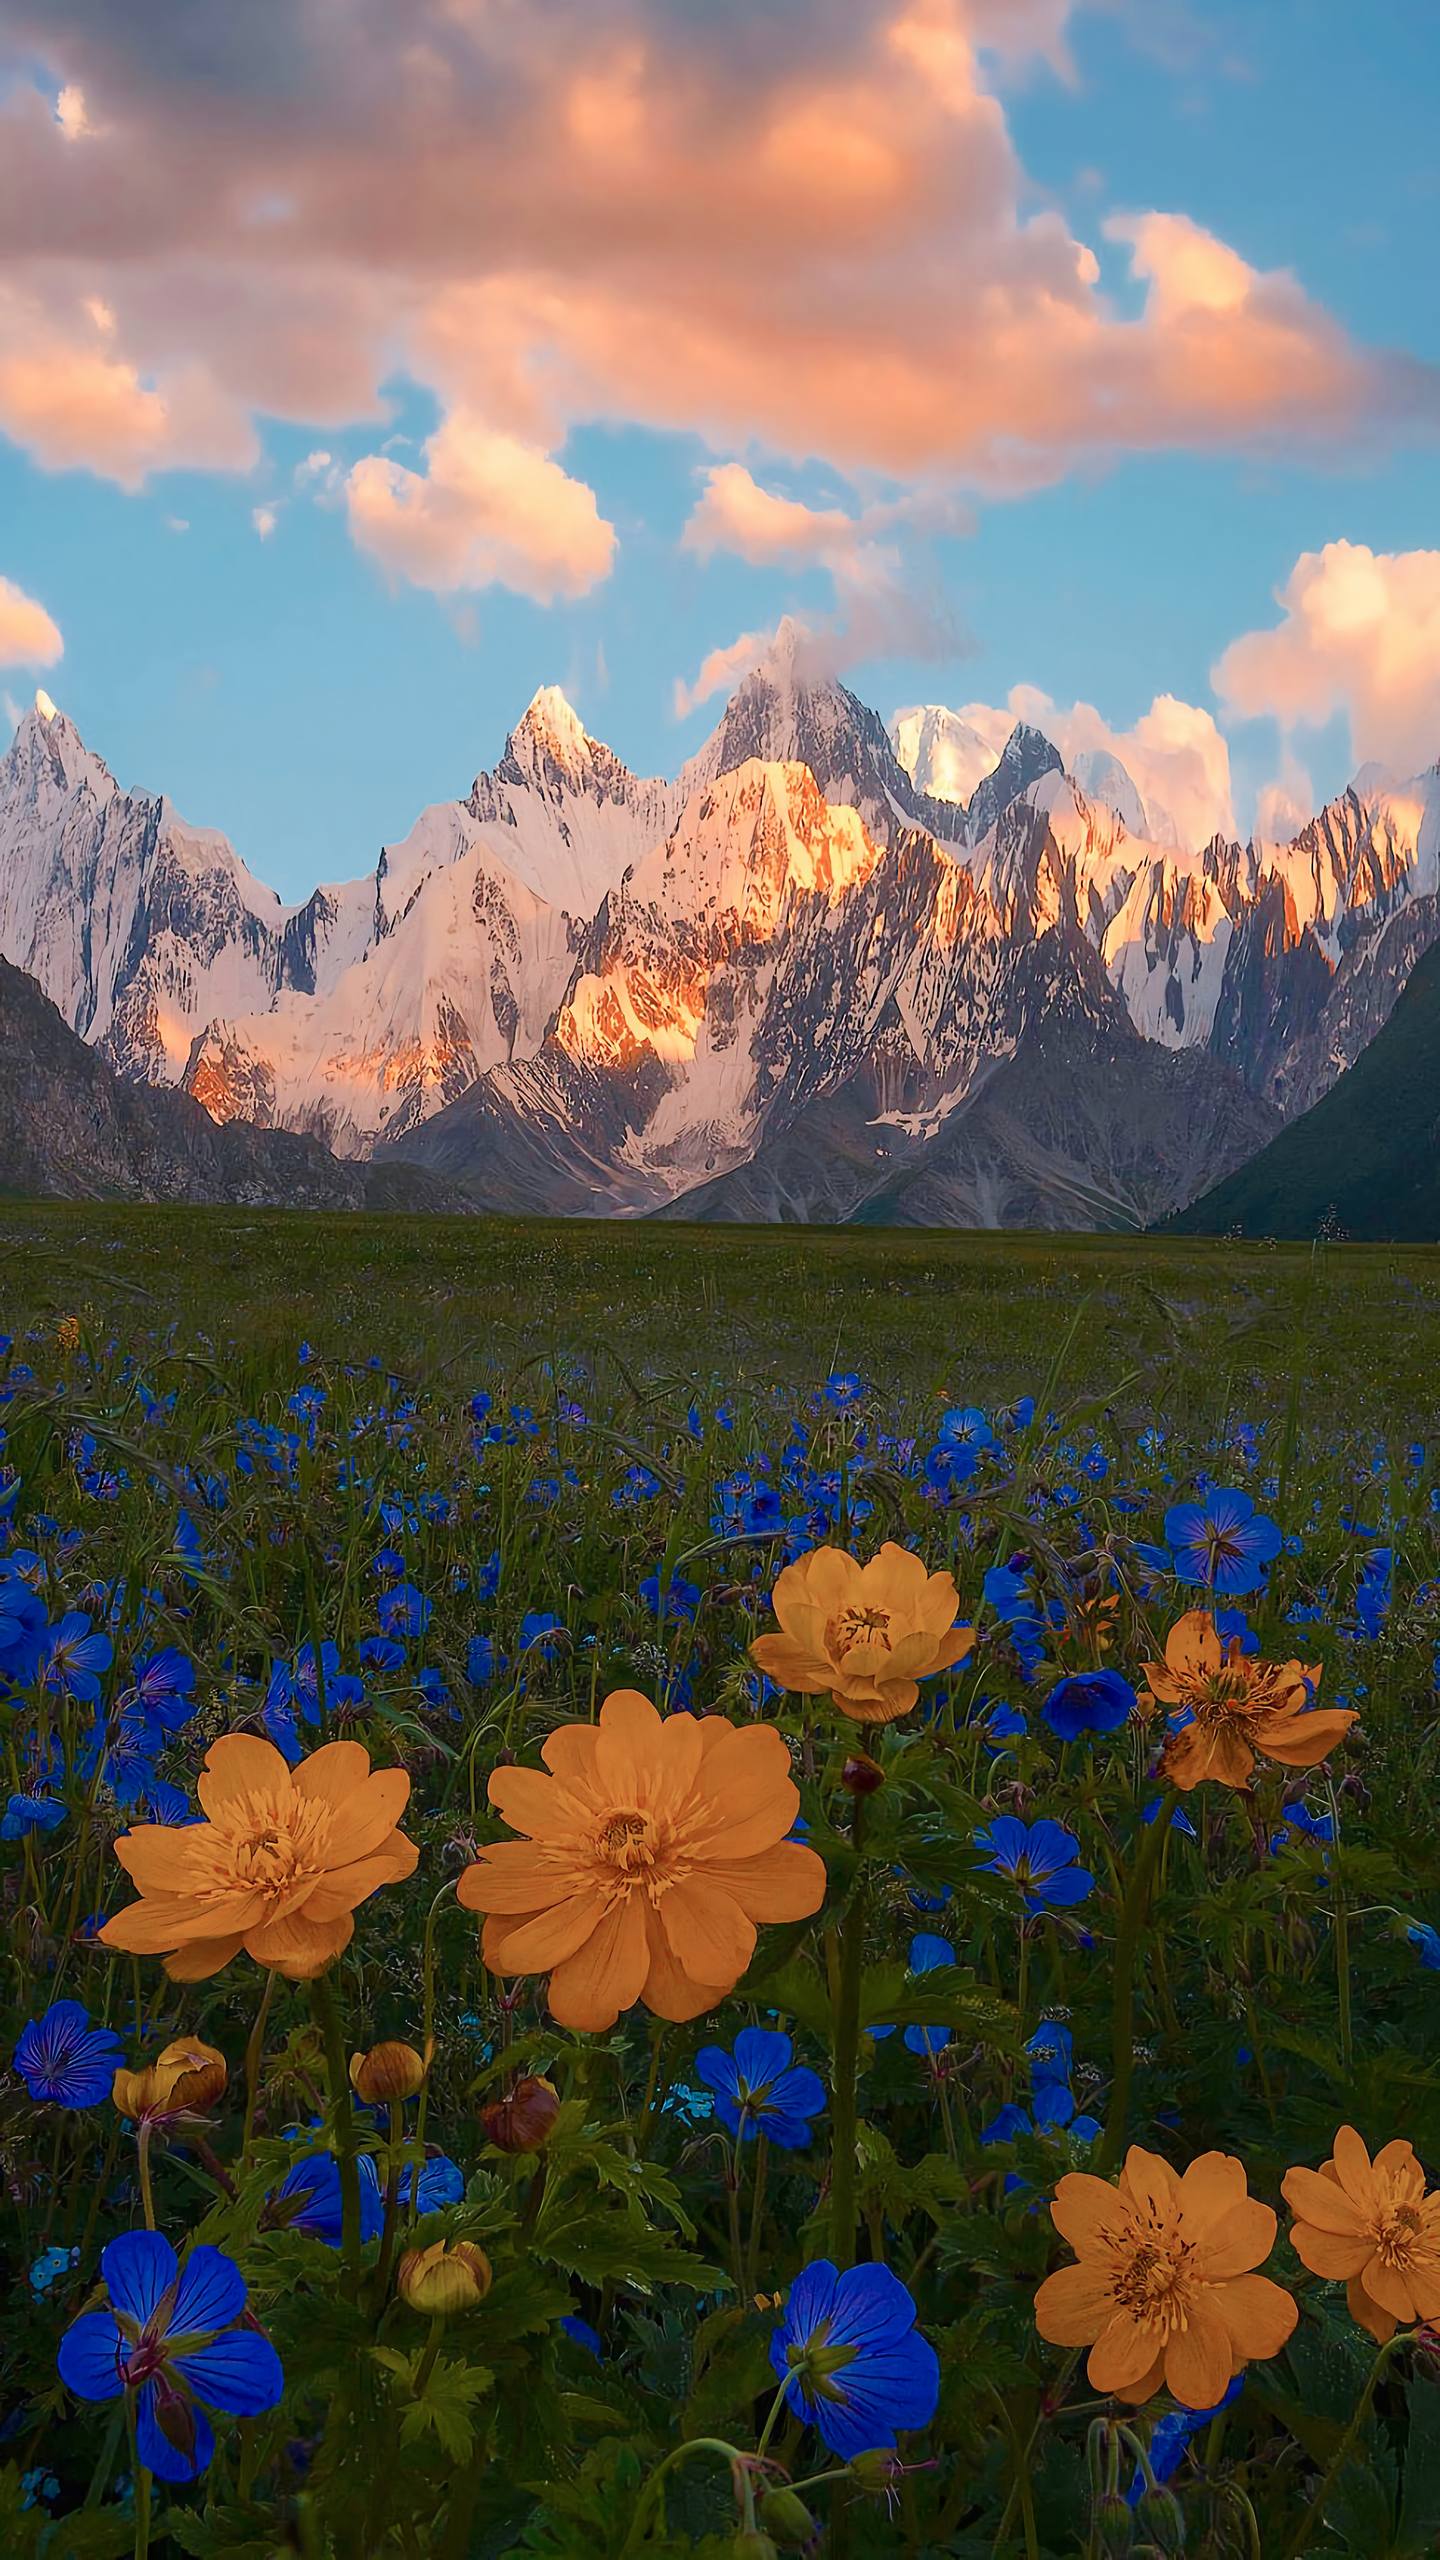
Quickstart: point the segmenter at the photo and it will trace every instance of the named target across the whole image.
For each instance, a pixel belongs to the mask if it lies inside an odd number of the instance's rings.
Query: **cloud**
[[[440,594],[499,583],[542,603],[582,596],[608,575],[615,551],[615,529],[601,517],[592,489],[571,477],[546,453],[462,413],[447,418],[425,446],[423,475],[377,453],[355,462],[345,483],[350,526],[356,541],[393,573]]]
[[[1321,726],[1338,711],[1348,717],[1354,755],[1361,762],[1378,761],[1405,777],[1433,763],[1440,752],[1440,549],[1385,554],[1342,540],[1301,555],[1277,596],[1284,617],[1275,628],[1243,634],[1224,651],[1211,678],[1229,714],[1238,719],[1274,718],[1284,730]]]
[[[0,575],[0,665],[50,666],[62,657],[64,644],[59,628],[45,608],[8,578]]]
[[[277,509],[272,505],[259,505],[252,510],[251,517],[252,526],[260,539],[265,542],[274,534],[278,520]]]
[[[55,105],[55,121],[68,140],[76,140],[90,133],[92,129],[89,123],[84,92],[74,84],[65,84],[59,91]]]
[[[746,631],[727,644],[712,649],[703,660],[693,680],[675,679],[672,698],[676,717],[681,718],[722,692],[727,694],[770,654],[777,637],[775,628]]]
[[[552,0],[542,12],[467,0],[292,0],[283,8],[237,10],[220,0],[151,0],[139,11],[83,0],[0,0],[0,25],[26,75],[0,87],[0,141],[11,318],[0,320],[0,426],[51,468],[82,463],[129,486],[165,467],[250,468],[261,413],[323,430],[386,416],[385,386],[405,376],[431,392],[458,440],[491,436],[552,463],[577,423],[629,421],[861,475],[1002,492],[1029,488],[1133,450],[1334,450],[1437,425],[1437,371],[1359,344],[1285,271],[1267,272],[1178,212],[1140,206],[1079,237],[1021,164],[999,87],[1025,69],[1068,77],[1066,0],[768,0]],[[378,479],[369,456],[351,522],[438,566],[421,524],[446,502]],[[66,133],[32,74],[85,98],[84,147]],[[114,314],[103,348],[81,306],[88,295]],[[470,577],[491,553],[488,532],[468,554]],[[580,537],[569,498],[562,554]]]

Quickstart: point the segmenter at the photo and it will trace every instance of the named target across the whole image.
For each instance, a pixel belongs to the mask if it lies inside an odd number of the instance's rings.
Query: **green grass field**
[[[1440,1367],[1440,1253],[1424,1247],[1270,1245],[1106,1237],[724,1228],[12,1205],[0,1210],[0,1284],[11,1325],[70,1311],[123,1330],[199,1332],[258,1361],[306,1336],[333,1353],[377,1354],[414,1379],[480,1359],[510,1368],[552,1351],[643,1375],[747,1390],[822,1376],[834,1365],[863,1367],[897,1397],[964,1394],[984,1404],[1038,1391],[1073,1325],[1066,1376],[1133,1416],[1160,1377],[1170,1418],[1220,1422],[1234,1403],[1271,1413],[1300,1381],[1307,1413],[1353,1424],[1413,1406],[1418,1384]]]

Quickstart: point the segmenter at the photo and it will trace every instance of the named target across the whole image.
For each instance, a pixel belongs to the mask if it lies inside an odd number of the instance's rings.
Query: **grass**
[[[1300,1368],[1305,1399],[1339,1422],[1381,1416],[1440,1366],[1440,1257],[1427,1247],[1277,1245],[1029,1234],[727,1228],[48,1206],[0,1207],[0,1286],[16,1331],[32,1316],[68,1311],[126,1331],[174,1328],[240,1347],[255,1362],[308,1336],[339,1352],[349,1337],[408,1376],[433,1376],[478,1359],[511,1367],[555,1352],[646,1374],[757,1390],[847,1366],[864,1368],[901,1399],[961,1393],[991,1403],[1035,1390],[1072,1323],[1071,1374],[1102,1392],[1139,1369],[1120,1406],[1131,1413],[1162,1368],[1170,1417],[1221,1419],[1237,1395],[1262,1414],[1282,1406]]]

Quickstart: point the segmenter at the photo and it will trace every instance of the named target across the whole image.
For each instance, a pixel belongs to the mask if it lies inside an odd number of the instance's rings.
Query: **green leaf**
[[[1440,2391],[1434,2383],[1415,2377],[1406,2392],[1409,2419],[1398,2540],[1399,2550],[1409,2559],[1433,2552],[1440,2544]]]

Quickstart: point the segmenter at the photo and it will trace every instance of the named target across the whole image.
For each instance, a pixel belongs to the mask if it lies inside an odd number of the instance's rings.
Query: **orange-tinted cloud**
[[[62,657],[64,644],[60,630],[44,607],[8,578],[0,574],[0,663],[9,666],[49,666]]]
[[[1355,757],[1389,766],[1403,779],[1433,764],[1440,749],[1440,549],[1387,554],[1341,540],[1301,556],[1276,598],[1285,614],[1276,628],[1244,634],[1227,648],[1211,674],[1218,694],[1234,717],[1272,717],[1286,729],[1319,726],[1340,710],[1348,716]]]
[[[1007,491],[1055,479],[1078,464],[1157,447],[1343,446],[1440,418],[1434,370],[1357,345],[1287,272],[1266,273],[1179,214],[1140,209],[1083,240],[1035,197],[993,83],[1025,61],[1066,77],[1066,0],[726,0],[550,0],[542,12],[467,0],[288,0],[283,9],[235,9],[231,0],[149,0],[141,11],[92,0],[0,0],[19,74],[0,103],[0,257],[30,318],[19,338],[0,332],[0,425],[45,461],[84,461],[124,483],[183,459],[244,468],[258,412],[326,427],[384,413],[383,386],[400,370],[431,389],[460,436],[491,432],[552,460],[577,422],[628,420],[900,481]],[[408,575],[442,502],[366,472],[356,531],[379,523]],[[115,328],[103,351],[72,341],[79,296],[103,299]],[[59,92],[83,96],[83,134],[56,121]],[[1144,291],[1136,307],[1113,267],[1123,254]],[[44,396],[57,355],[69,387]]]
[[[615,549],[614,528],[600,516],[594,493],[543,452],[458,413],[450,416],[425,445],[425,472],[419,474],[386,455],[369,455],[352,466],[345,484],[350,526],[356,541],[391,571],[442,594],[499,583],[544,603],[584,594],[608,574]]]
[[[1101,752],[1116,756],[1136,785],[1157,836],[1189,848],[1201,847],[1217,832],[1229,837],[1236,832],[1228,745],[1209,710],[1167,694],[1159,695],[1129,729],[1114,728],[1092,704],[1079,702],[1063,707],[1037,687],[1021,684],[1010,689],[1003,712],[978,702],[959,705],[957,716],[987,739],[1000,742],[1017,718],[1043,731],[1070,767],[1083,754]]]

